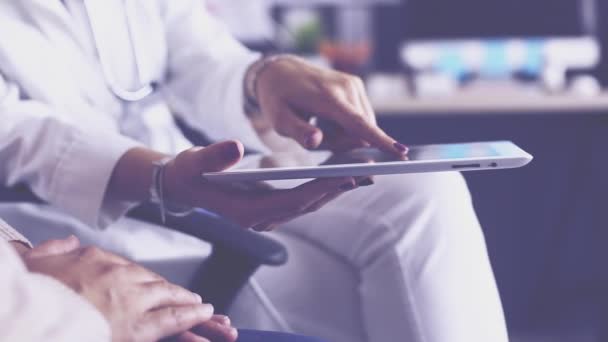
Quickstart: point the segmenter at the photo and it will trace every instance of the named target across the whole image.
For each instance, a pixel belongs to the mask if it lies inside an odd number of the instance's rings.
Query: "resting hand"
[[[172,342],[235,342],[238,336],[237,330],[231,326],[231,321],[227,316],[219,315],[214,315],[210,320],[198,325],[189,331],[183,333],[172,339]]]
[[[342,194],[357,187],[355,181],[352,177],[317,179],[292,189],[273,189],[269,186],[253,188],[245,188],[231,184],[219,184],[205,181],[201,173],[221,171],[230,167],[242,159],[243,153],[243,147],[241,143],[234,141],[228,141],[203,148],[194,148],[181,153],[167,165],[165,176],[166,198],[173,203],[205,208],[231,219],[242,226],[260,231],[270,230],[280,224],[300,216],[317,210]]]
[[[315,149],[323,143],[334,150],[338,150],[371,145],[393,154],[400,155],[406,154],[408,148],[393,139],[377,126],[375,114],[370,103],[363,83],[360,78],[339,72],[314,66],[299,58],[290,56],[271,63],[259,72],[254,94],[249,95],[257,98],[262,114],[279,134],[295,140],[306,149]],[[309,122],[313,116],[331,122],[336,128],[332,134],[323,131]]]
[[[151,342],[181,333],[210,320],[213,314],[213,307],[207,304],[202,304],[199,296],[181,287],[174,285],[157,275],[120,257],[103,251],[94,247],[81,248],[78,241],[74,236],[64,240],[56,240],[47,242],[21,255],[29,271],[48,275],[58,280],[78,293],[98,309],[109,323],[114,342]]]

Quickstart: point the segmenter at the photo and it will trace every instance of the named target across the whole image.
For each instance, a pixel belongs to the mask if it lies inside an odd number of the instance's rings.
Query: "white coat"
[[[19,144],[20,149],[10,148],[12,164],[3,163],[0,174],[11,183],[26,178],[39,196],[93,226],[103,226],[111,221],[104,220],[104,214],[115,218],[120,208],[105,208],[102,202],[105,186],[118,159],[126,150],[141,142],[164,152],[174,152],[189,146],[174,128],[170,113],[180,117],[194,127],[203,130],[213,139],[238,138],[250,146],[262,148],[243,113],[242,79],[247,67],[258,56],[243,48],[218,24],[207,15],[199,0],[155,1],[130,1],[129,23],[134,45],[128,39],[126,19],[115,13],[124,13],[123,1],[67,1],[68,9],[60,1],[38,0],[6,1],[0,1],[0,73],[4,79],[0,81],[0,103],[4,117],[0,131],[4,144]],[[138,88],[137,69],[143,84],[157,82],[163,86],[159,92],[143,103],[126,104],[118,100],[108,88],[106,78],[112,79],[124,89]],[[108,77],[103,74],[97,51],[104,56]],[[100,46],[95,46],[89,26],[95,33]],[[86,18],[85,3],[89,6],[90,26]],[[41,170],[35,177],[23,170]],[[94,173],[76,171],[84,166],[91,169]],[[37,134],[21,134],[26,130],[37,130]],[[34,116],[38,123],[26,126]],[[40,142],[41,135],[49,140]],[[38,120],[43,115],[47,120]]]
[[[200,0],[63,0],[0,0],[0,179],[9,185],[25,182],[54,207],[25,205],[0,205],[0,215],[34,242],[75,232],[83,240],[137,260],[177,282],[186,283],[192,270],[208,253],[208,245],[178,233],[120,218],[133,203],[118,203],[105,200],[104,193],[113,168],[122,154],[139,143],[172,154],[189,146],[172,121],[173,114],[214,139],[238,138],[251,148],[265,150],[243,112],[243,79],[247,68],[258,56],[242,47],[205,12]],[[389,341],[432,342],[485,341],[504,342],[507,338],[501,307],[482,236],[465,183],[459,174],[381,177],[375,186],[351,192],[318,212],[286,224],[276,236],[288,245],[291,258],[287,267],[262,270],[237,301],[232,314],[236,323],[254,328],[297,331],[339,342]],[[124,89],[134,89],[154,81],[161,87],[147,100],[128,104],[117,99],[109,88],[109,83]]]

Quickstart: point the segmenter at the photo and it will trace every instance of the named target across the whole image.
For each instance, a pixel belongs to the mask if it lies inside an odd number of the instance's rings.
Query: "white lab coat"
[[[0,205],[0,214],[34,242],[75,232],[82,239],[141,262],[182,285],[209,251],[207,244],[178,233],[119,217],[134,203],[107,202],[103,195],[114,165],[124,152],[140,143],[171,154],[189,146],[173,124],[171,115],[175,115],[214,139],[237,138],[253,149],[266,150],[243,113],[243,79],[247,68],[258,56],[241,47],[204,10],[200,0],[65,0],[67,8],[58,0],[0,0],[0,179],[10,184],[27,181],[38,195],[55,206]],[[236,322],[253,328],[290,330],[323,337],[335,342],[418,341],[434,342],[507,341],[507,336],[499,299],[482,236],[465,183],[458,173],[380,177],[375,186],[347,194],[318,212],[285,224],[276,236],[288,245],[291,261],[283,268],[261,270],[237,301],[232,313]],[[108,80],[124,89],[138,89],[141,84],[157,80],[162,86],[150,99],[129,105],[118,100],[108,88]],[[131,6],[129,19],[133,41],[129,41],[123,4]],[[97,55],[103,56],[107,69],[105,75]],[[90,18],[85,14],[83,2],[89,5]]]
[[[35,0],[1,0],[0,6],[0,133],[0,178],[7,186],[26,182],[39,197],[53,206],[1,205],[0,212],[35,243],[74,232],[87,243],[94,243],[143,263],[183,284],[187,284],[191,273],[210,250],[207,244],[182,234],[132,221],[121,217],[134,204],[104,201],[105,189],[117,160],[128,150],[142,144],[167,153],[175,153],[191,146],[172,122],[172,115],[178,116],[193,127],[204,131],[211,139],[238,138],[252,148],[264,149],[243,111],[243,77],[248,66],[259,57],[238,44],[204,9],[201,0],[181,0],[129,1],[128,28],[122,0],[87,1],[91,16],[89,21],[83,1]],[[138,86],[137,73],[143,83],[154,81],[163,85],[154,95],[139,103],[125,103],[117,99],[108,88],[108,77],[127,90]],[[106,76],[97,53],[104,54]],[[130,29],[134,44],[126,38]],[[94,43],[93,29],[99,46]]]
[[[0,83],[0,100],[3,124],[0,128],[4,144],[18,144],[19,148],[10,149],[12,163],[3,163],[0,174],[11,183],[26,179],[39,196],[92,226],[106,226],[110,221],[104,217],[115,218],[124,211],[124,207],[103,205],[103,195],[113,167],[124,152],[141,142],[164,152],[173,153],[190,146],[174,127],[170,113],[177,115],[194,127],[203,130],[213,139],[238,138],[250,146],[263,148],[243,112],[242,79],[247,66],[257,58],[231,38],[220,25],[207,16],[199,0],[155,1],[132,1],[134,8],[130,19],[135,51],[125,41],[127,26],[114,14],[122,12],[122,1],[88,1],[94,19],[91,23],[99,36],[100,47],[96,48],[85,30],[88,26],[73,19],[83,17],[82,1],[67,1],[74,7],[71,15],[59,1],[38,0],[0,1],[0,71],[4,79]],[[106,57],[108,72],[123,88],[132,89],[134,67],[134,54],[140,58],[139,65],[142,82],[156,81],[163,84],[162,91],[144,103],[125,104],[117,100],[109,90],[97,56],[97,49]],[[34,178],[23,170],[40,170]],[[84,164],[95,173],[79,172]],[[37,134],[21,134],[26,130],[36,129]],[[28,124],[34,116],[37,123]]]

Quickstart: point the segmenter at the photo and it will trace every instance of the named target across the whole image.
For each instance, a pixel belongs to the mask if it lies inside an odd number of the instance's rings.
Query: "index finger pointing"
[[[406,146],[398,142],[387,134],[379,127],[371,123],[363,116],[358,114],[347,107],[346,107],[340,115],[334,115],[334,120],[338,122],[343,128],[351,134],[355,135],[374,146],[386,152],[402,156],[406,154],[408,150]]]

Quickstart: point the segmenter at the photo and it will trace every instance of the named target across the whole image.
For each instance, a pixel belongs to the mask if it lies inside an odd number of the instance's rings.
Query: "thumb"
[[[33,258],[40,257],[45,257],[69,253],[79,248],[80,246],[80,242],[78,238],[72,235],[65,239],[51,240],[42,243],[34,248],[28,252],[28,256]]]
[[[203,179],[202,174],[209,172],[217,172],[222,171],[234,165],[242,159],[244,152],[244,146],[238,141],[234,140],[230,140],[203,147],[197,147],[189,149],[177,155],[177,157],[167,165],[165,172],[165,196],[176,203],[188,205],[192,205],[193,201],[187,194],[191,193],[194,186],[202,183]]]
[[[244,154],[244,147],[242,143],[234,140],[217,143],[200,149],[196,151],[194,156],[196,164],[200,167],[200,171],[207,172],[217,172],[225,170],[239,162],[242,158]]]

